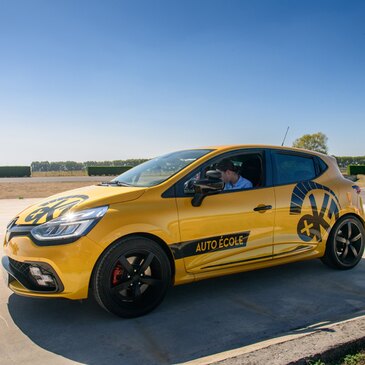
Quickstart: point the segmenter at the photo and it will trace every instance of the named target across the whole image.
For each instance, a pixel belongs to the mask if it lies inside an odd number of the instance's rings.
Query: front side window
[[[299,155],[284,153],[273,153],[274,158],[276,181],[277,185],[289,184],[307,180],[315,179],[316,175],[315,162],[311,156]]]
[[[205,149],[198,149],[196,150],[190,150],[174,152],[152,159],[133,168],[125,172],[111,181],[122,185],[140,187],[149,187],[157,185],[168,179],[184,168],[213,150]]]
[[[253,152],[243,151],[237,154],[227,153],[220,157],[216,157],[203,165],[188,175],[177,188],[177,192],[178,196],[185,194],[194,194],[194,182],[201,179],[209,179],[207,172],[216,171],[221,172],[221,177],[225,184],[225,191],[229,190],[234,191],[262,187],[265,185],[264,176],[264,167],[263,152]],[[230,181],[225,181],[222,172],[238,177],[239,181],[236,181],[237,187],[235,190],[234,184],[234,180]],[[227,185],[233,185],[231,189],[226,188]],[[230,171],[227,173],[227,168]]]

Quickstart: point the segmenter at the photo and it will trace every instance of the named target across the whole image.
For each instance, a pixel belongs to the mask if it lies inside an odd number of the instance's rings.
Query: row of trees
[[[31,163],[31,169],[36,172],[55,171],[69,171],[84,170],[88,167],[97,166],[109,167],[116,166],[135,166],[143,162],[147,161],[147,159],[129,159],[125,160],[103,161],[88,161],[84,162],[66,161],[53,162],[45,161],[36,161]],[[327,147],[328,137],[323,133],[319,132],[314,134],[307,134],[295,140],[292,147],[302,148],[319,152],[326,154],[328,153],[328,145]],[[345,168],[349,165],[365,165],[365,156],[354,157],[348,156],[336,157],[339,167]]]
[[[35,161],[31,163],[31,167],[32,171],[36,172],[57,171],[75,171],[84,170],[88,167],[97,166],[109,167],[116,166],[135,166],[143,162],[147,161],[147,159],[128,159],[126,160],[102,161],[88,161],[84,162],[66,161],[51,162],[47,161]]]
[[[355,157],[347,156],[340,156],[342,157],[335,156],[339,167],[341,168],[345,168],[350,165],[360,165],[365,166],[365,156],[359,156]]]

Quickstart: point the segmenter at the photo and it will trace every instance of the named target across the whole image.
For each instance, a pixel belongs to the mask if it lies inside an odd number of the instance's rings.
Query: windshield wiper
[[[119,186],[128,186],[130,187],[135,185],[133,185],[125,182],[119,181],[117,181],[112,183],[115,183]]]
[[[108,186],[112,185],[119,186],[127,186],[129,187],[134,185],[126,183],[125,182],[117,181],[109,181],[107,182],[102,182],[99,184],[97,185],[102,186]]]

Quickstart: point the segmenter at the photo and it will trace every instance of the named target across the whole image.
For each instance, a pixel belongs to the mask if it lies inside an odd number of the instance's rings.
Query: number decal
[[[32,224],[43,223],[53,219],[63,214],[75,205],[80,203],[85,200],[89,198],[87,195],[71,195],[73,196],[68,196],[57,198],[39,205],[39,207],[28,215],[25,219],[25,221]]]

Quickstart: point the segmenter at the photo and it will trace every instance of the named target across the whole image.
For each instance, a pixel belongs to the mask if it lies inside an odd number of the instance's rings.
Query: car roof
[[[289,151],[308,153],[320,156],[321,157],[331,157],[322,153],[310,150],[300,148],[281,146],[272,145],[254,144],[244,144],[240,145],[238,144],[236,145],[224,145],[212,146],[200,147],[203,149],[210,149],[218,151],[232,150],[236,149],[253,148],[259,148],[264,149],[262,148],[271,149],[275,149]]]

